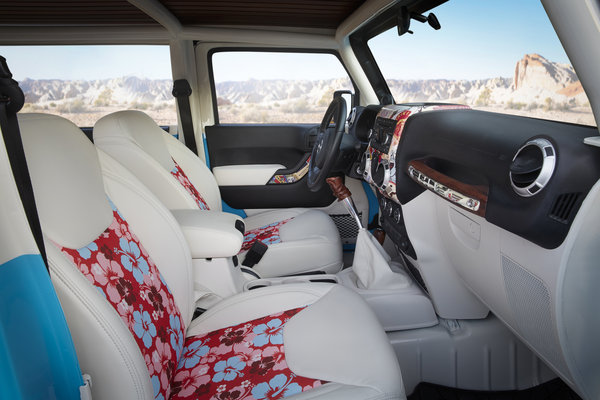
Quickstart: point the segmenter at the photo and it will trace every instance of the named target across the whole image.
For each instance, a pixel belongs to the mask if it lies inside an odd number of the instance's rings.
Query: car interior
[[[600,4],[595,0],[491,0],[324,0],[274,1],[124,0],[43,2],[25,0],[0,4],[0,350],[0,399],[217,399],[414,399],[600,399],[600,318],[594,305],[599,302],[600,140],[596,121],[600,118]]]

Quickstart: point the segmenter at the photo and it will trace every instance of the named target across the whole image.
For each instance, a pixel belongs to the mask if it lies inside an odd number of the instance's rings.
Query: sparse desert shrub
[[[535,102],[531,102],[533,103],[528,104],[527,109],[529,111],[534,110],[539,108],[539,105]]]
[[[84,101],[81,99],[76,99],[71,101],[62,103],[57,105],[56,110],[61,113],[82,113],[87,111]]]
[[[146,110],[150,108],[151,104],[147,103],[141,103],[136,101],[131,103],[129,109],[144,110]]]
[[[174,111],[175,112],[176,111],[176,107],[174,103],[170,102],[161,102],[153,105],[151,109],[155,111],[168,110],[170,109]]]
[[[506,107],[509,109],[512,109],[519,110],[523,109],[527,107],[527,104],[526,104],[522,102],[515,102],[511,99],[506,103]]]
[[[94,102],[94,106],[100,107],[104,106],[108,106],[111,105],[112,101],[112,90],[108,88],[105,88],[98,96]]]
[[[549,111],[554,109],[554,104],[553,100],[549,97],[547,97],[544,101],[544,105],[543,107],[545,111]]]
[[[333,95],[332,91],[327,90],[322,96],[318,102],[317,105],[323,107],[327,107],[333,97]]]
[[[305,113],[310,111],[309,106],[309,105],[306,99],[303,98],[298,100],[294,103],[293,108],[294,112],[301,113]]]
[[[477,100],[476,101],[476,105],[479,106],[485,106],[489,105],[491,98],[491,91],[489,88],[485,88],[480,94]]]
[[[220,106],[229,105],[233,103],[229,100],[225,98],[219,97],[217,97],[217,106]]]

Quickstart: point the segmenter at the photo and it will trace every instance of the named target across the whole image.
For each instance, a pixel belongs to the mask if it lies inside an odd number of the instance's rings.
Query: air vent
[[[553,219],[564,224],[569,224],[570,217],[579,197],[580,193],[568,193],[566,194],[562,194],[557,197],[548,216]]]
[[[553,174],[556,162],[556,153],[550,141],[540,138],[528,142],[518,150],[511,163],[509,172],[511,184],[516,193],[523,197],[529,197],[535,195],[544,188],[549,181]]]

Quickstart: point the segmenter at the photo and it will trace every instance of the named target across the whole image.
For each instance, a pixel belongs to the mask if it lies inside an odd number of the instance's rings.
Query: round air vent
[[[519,196],[528,197],[535,195],[546,186],[553,174],[556,162],[556,153],[553,146],[550,141],[542,138],[538,138],[528,142],[518,150],[512,161],[509,174],[512,187]]]

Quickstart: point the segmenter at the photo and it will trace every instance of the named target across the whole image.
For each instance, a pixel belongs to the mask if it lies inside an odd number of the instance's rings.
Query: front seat
[[[135,175],[171,210],[186,209],[207,209],[220,211],[222,206],[218,185],[212,173],[201,160],[183,144],[161,129],[150,116],[140,111],[128,110],[112,113],[102,118],[95,124],[93,132],[95,145],[126,166]],[[256,239],[269,246],[267,251],[254,269],[263,277],[283,276],[313,272],[338,273],[343,264],[341,241],[336,226],[328,215],[321,211],[295,208],[264,212],[244,218],[246,232],[241,254],[242,260]]]
[[[361,297],[342,286],[324,283],[279,285],[245,292],[221,301],[193,321],[193,283],[203,278],[192,275],[190,250],[173,216],[149,190],[119,163],[93,145],[74,124],[60,117],[41,114],[23,114],[18,117],[45,242],[50,273],[72,334],[82,371],[91,375],[93,399],[173,399],[277,399],[291,396],[295,399],[405,399],[399,366],[393,350],[380,324]]]

